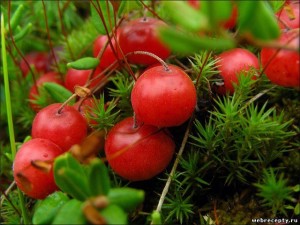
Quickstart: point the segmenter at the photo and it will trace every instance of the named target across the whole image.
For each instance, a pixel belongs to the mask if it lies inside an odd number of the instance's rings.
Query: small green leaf
[[[71,196],[80,200],[84,200],[91,196],[88,186],[88,183],[87,176],[83,168],[76,159],[73,158],[70,153],[67,153],[62,155],[57,158],[56,159],[54,163],[54,175],[55,181],[58,187],[63,191],[71,195]]]
[[[296,185],[292,188],[294,192],[299,192],[300,190],[300,184],[299,184],[297,185]]]
[[[104,217],[106,222],[108,225],[121,224],[127,224],[127,215],[123,210],[123,209],[116,205],[110,204],[112,205],[107,206],[107,207],[100,211],[100,214]]]
[[[79,70],[84,70],[93,69],[97,67],[100,61],[99,60],[99,59],[92,57],[84,57],[72,62],[69,62],[67,65],[68,68],[71,68]]]
[[[248,34],[248,33],[252,34],[255,38],[265,40],[270,40],[278,38],[280,34],[280,30],[273,11],[271,7],[267,2],[263,1],[239,1],[238,4],[238,10],[239,14],[238,25],[240,33]]]
[[[97,1],[93,0],[91,3],[91,18],[94,25],[96,29],[100,34],[107,35],[107,30],[109,33],[115,25],[114,20],[114,10],[112,4],[108,1]],[[103,16],[105,25],[104,25],[102,20],[101,19],[100,15],[101,11]],[[106,25],[106,29],[105,28]]]
[[[89,180],[89,186],[92,196],[105,195],[107,195],[109,191],[110,187],[110,178],[109,178],[107,169],[104,163],[99,159],[94,159],[89,166],[90,166],[89,171],[89,177],[88,182]]]
[[[81,207],[82,209],[82,202],[75,199],[72,199],[61,207],[54,219],[53,223],[51,224],[78,224],[83,225],[81,224],[86,224],[87,222],[84,216]]]
[[[298,202],[294,209],[295,216],[296,215],[300,215],[300,203]]]
[[[29,23],[15,35],[14,36],[14,41],[16,42],[23,39],[30,31],[31,33],[32,27],[32,23]]]
[[[199,11],[191,7],[183,1],[162,1],[162,6],[168,13],[171,19],[174,23],[179,25],[187,30],[194,32],[202,30],[207,28],[208,26],[208,21],[206,17]],[[184,14],[184,19],[183,17]]]
[[[73,94],[63,86],[53,82],[45,82],[43,85],[43,86],[47,92],[48,92],[52,99],[56,102],[64,102]],[[75,100],[75,98],[73,102],[70,103],[74,103]]]
[[[47,197],[46,199],[38,201],[36,205],[36,209],[34,213],[33,218],[32,220],[33,224],[51,224],[51,223],[59,210],[63,205],[69,201],[69,199],[65,193],[59,191],[55,192]]]
[[[141,1],[135,0],[133,1],[121,1],[118,9],[118,15],[121,16],[132,11],[132,10],[139,9],[140,9],[144,6],[139,2]]]
[[[235,43],[233,39],[221,38],[215,38],[204,36],[203,37],[182,32],[170,27],[166,28],[160,28],[160,36],[163,42],[171,48],[175,52],[183,54],[192,54],[199,51],[204,50],[210,50],[221,51],[233,48],[235,47]]]
[[[224,21],[230,17],[232,10],[232,3],[229,1],[201,1],[201,12],[204,12],[209,20],[210,26],[211,28],[215,28],[219,27],[221,21]]]
[[[10,22],[10,27],[12,31],[14,31],[16,27],[20,24],[23,14],[24,16],[23,10],[24,12],[24,5],[22,4],[20,4],[12,16]],[[6,30],[8,30],[8,26],[6,26]]]
[[[140,204],[144,201],[144,191],[126,187],[122,187],[124,188],[114,188],[110,189],[110,190],[107,197],[108,197],[109,201],[111,204],[115,204],[121,207],[121,208],[127,212],[129,212],[133,210]]]

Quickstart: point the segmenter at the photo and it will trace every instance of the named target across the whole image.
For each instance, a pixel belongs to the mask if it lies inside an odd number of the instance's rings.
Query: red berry
[[[196,9],[199,9],[200,7],[200,1],[198,0],[187,0],[187,3],[192,7]]]
[[[188,75],[180,68],[173,65],[169,65],[169,70],[165,70],[164,66],[158,66],[150,68],[143,73],[134,85],[131,95],[131,99],[133,108],[138,120],[147,124],[162,127],[178,126],[185,122],[192,114],[195,108],[197,99],[196,90],[192,81]]]
[[[162,172],[167,166],[171,160],[174,153],[175,147],[174,141],[172,139],[165,129],[160,129],[153,126],[144,124],[134,129],[134,122],[132,118],[126,118],[113,127],[108,134],[105,144],[105,151],[106,157],[110,166],[117,174],[126,179],[132,181],[138,181],[150,179]]]
[[[48,53],[44,52],[32,52],[28,54],[24,56],[24,57],[29,64],[30,66],[34,66],[36,71],[39,73],[43,73],[47,71],[48,67]],[[25,60],[22,59],[20,62],[20,68],[24,77],[28,74],[29,70],[29,69],[26,63],[25,64]]]
[[[101,68],[101,69],[105,69],[117,60],[117,58],[114,53],[112,49],[110,44],[108,44],[100,60],[100,64],[97,66]],[[93,53],[94,57],[98,57],[97,56],[101,50],[105,45],[108,39],[107,35],[102,35],[98,36],[94,43],[93,49]],[[116,46],[115,39],[113,38],[111,38],[112,44],[117,55],[118,55],[118,50]]]
[[[18,187],[27,195],[33,198],[38,199],[43,199],[58,189],[55,183],[54,179],[52,165],[53,167],[53,160],[59,155],[63,153],[63,152],[57,145],[50,141],[45,139],[36,138],[24,143],[18,151],[14,160],[13,166],[13,170],[14,178]],[[34,162],[38,162],[36,161],[44,162],[50,167],[50,171],[44,171],[36,166],[34,166]]]
[[[65,87],[72,92],[74,92],[74,89],[76,85],[80,86],[84,86],[88,80],[89,78],[89,76],[92,70],[78,70],[71,68],[67,71],[65,78]],[[96,79],[92,81],[91,85],[88,87],[92,88],[98,85],[101,81],[103,77],[104,76],[101,76]],[[92,78],[94,78],[98,76],[101,72],[101,69],[98,67],[95,71]]]
[[[36,80],[36,85],[32,85],[29,92],[29,97],[28,97],[30,101],[29,103],[31,108],[36,112],[38,112],[41,108],[39,105],[32,103],[38,98],[39,94],[37,88],[41,87],[44,83],[49,82],[57,83],[58,84],[63,85],[63,83],[60,79],[58,74],[55,72],[49,72],[45,74],[44,74]]]
[[[32,138],[41,138],[48,139],[52,141],[60,147],[64,151],[68,151],[72,145],[80,143],[87,135],[87,125],[86,121],[82,116],[76,109],[71,106],[64,106],[60,113],[58,111],[61,106],[60,102],[47,106],[37,113],[33,121],[32,128]]]
[[[231,29],[235,27],[238,15],[238,11],[237,6],[236,4],[232,4],[232,9],[231,16],[226,21],[222,22],[221,21],[221,26],[226,29]]]
[[[299,28],[299,19],[300,21],[299,12],[299,2],[295,2],[284,5],[283,7],[280,11],[276,13],[276,15],[278,18],[278,23],[280,28],[283,29],[287,28],[294,29]]]
[[[154,54],[163,59],[165,59],[170,56],[170,51],[160,40],[157,33],[157,29],[161,26],[167,26],[163,21],[153,18],[138,18],[128,23],[121,29],[119,37],[119,43],[122,50],[125,55],[128,53],[136,51],[145,51],[150,52]],[[132,55],[128,57],[128,62],[136,64],[149,65],[157,62],[157,60],[149,56],[145,55]]]
[[[223,94],[227,91],[231,93],[232,95],[234,92],[234,88],[233,83],[238,83],[238,78],[241,74],[246,75],[251,71],[251,68],[259,69],[259,62],[257,57],[251,52],[245,49],[240,48],[236,48],[224,52],[218,55],[217,57],[219,60],[216,65],[218,66],[218,69],[224,81],[224,86],[219,88],[218,91],[219,93]],[[253,80],[257,77],[253,76],[252,78]]]
[[[300,87],[299,59],[299,52],[296,51],[284,50],[283,49],[278,52],[278,50],[274,48],[263,48],[261,52],[261,61],[266,75],[270,80],[272,82],[278,85],[288,87]],[[282,44],[292,47],[299,48],[299,29],[294,29],[296,30],[291,30],[287,32],[282,33],[278,41]]]

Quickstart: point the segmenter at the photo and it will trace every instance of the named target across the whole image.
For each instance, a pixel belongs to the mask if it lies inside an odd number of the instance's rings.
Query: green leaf
[[[118,9],[118,16],[120,16],[120,17],[125,14],[131,12],[131,11],[136,9],[140,9],[144,6],[139,2],[141,1],[135,0],[131,1],[121,1]]]
[[[171,48],[175,52],[183,54],[191,54],[203,50],[210,50],[221,51],[236,47],[233,39],[221,38],[213,38],[205,36],[202,37],[182,32],[170,27],[166,28],[160,28],[160,36],[163,42]]]
[[[298,202],[294,209],[295,216],[296,215],[300,215],[300,203]]]
[[[231,16],[232,8],[232,3],[229,1],[201,1],[201,11],[204,12],[209,19],[210,27],[212,28],[218,28],[221,21],[225,21],[227,19]]]
[[[272,9],[268,3],[263,1],[238,1],[238,10],[239,14],[238,25],[240,33],[248,34],[248,33],[252,34],[255,38],[265,40],[270,40],[278,38],[280,34],[280,30]]]
[[[71,200],[62,206],[62,207],[58,212],[52,224],[78,224],[83,225],[81,224],[86,224],[87,222],[82,212],[82,210],[81,208],[83,203],[75,199],[73,199]]]
[[[69,62],[67,65],[68,68],[71,68],[79,70],[84,70],[93,69],[97,67],[99,63],[100,62],[98,58],[90,57],[84,57],[72,62]]]
[[[89,181],[89,186],[92,196],[105,195],[107,195],[110,189],[110,178],[109,178],[107,169],[104,163],[99,159],[94,159],[89,166],[89,176],[88,183]]]
[[[170,18],[174,23],[179,25],[187,30],[194,32],[202,30],[207,28],[208,26],[208,21],[206,17],[199,11],[189,6],[186,2],[182,1],[162,1],[162,5],[163,9],[167,11]]]
[[[15,35],[14,36],[14,41],[16,42],[23,39],[30,31],[31,33],[32,27],[32,23],[29,23]]]
[[[292,188],[294,192],[299,192],[300,190],[300,184],[296,185],[293,187]]]
[[[59,84],[51,82],[45,82],[43,85],[43,86],[47,92],[48,92],[52,99],[56,102],[61,102],[61,103],[66,101],[71,95],[72,97],[72,93],[63,86]],[[70,103],[74,103],[75,99],[74,100]]]
[[[100,34],[107,35],[107,30],[109,33],[115,25],[114,16],[114,10],[112,4],[108,1],[99,1],[93,0],[91,4],[91,18],[94,25],[96,29]],[[100,16],[101,14],[102,13],[105,25],[103,23]]]
[[[22,17],[24,14],[24,5],[22,4],[20,4],[12,16],[10,22],[10,27],[12,31],[14,31],[16,27],[20,24]],[[6,30],[8,30],[8,26],[6,26]]]
[[[112,205],[107,206],[107,207],[100,211],[100,214],[104,217],[106,222],[108,225],[121,224],[127,224],[127,215],[123,210],[123,209],[116,205],[110,204]]]
[[[63,205],[69,201],[69,199],[65,193],[59,191],[55,192],[47,197],[46,199],[38,201],[36,205],[36,209],[34,213],[33,218],[32,220],[33,224],[51,224],[51,223],[59,210]]]
[[[54,163],[54,175],[55,181],[59,188],[63,191],[69,194],[73,197],[79,200],[85,200],[89,197],[91,196],[88,186],[88,181],[87,176],[83,168],[76,159],[73,158],[70,153],[67,153],[62,155],[57,158],[56,159]]]
[[[121,207],[121,208],[127,212],[129,212],[133,210],[140,204],[144,201],[144,191],[126,187],[122,187],[124,188],[114,188],[110,189],[110,190],[107,197],[108,197],[109,201],[111,204],[115,204]]]

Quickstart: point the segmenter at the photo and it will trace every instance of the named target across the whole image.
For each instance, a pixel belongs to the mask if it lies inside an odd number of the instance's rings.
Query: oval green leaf
[[[114,188],[110,189],[110,190],[107,197],[108,197],[109,201],[111,204],[115,204],[117,205],[127,212],[133,211],[139,205],[144,201],[144,195],[145,195],[143,190],[139,190],[127,187],[122,187],[124,188]]]
[[[104,217],[106,222],[108,225],[123,224],[127,224],[128,222],[127,215],[123,210],[123,209],[116,205],[110,205],[100,211],[100,214]]]
[[[90,57],[84,57],[72,62],[69,62],[67,65],[68,68],[71,68],[79,70],[84,70],[93,69],[97,67],[99,63],[100,62],[98,58]]]
[[[78,224],[83,225],[81,224],[86,224],[87,222],[84,216],[81,207],[82,209],[82,202],[75,199],[72,199],[61,207],[61,208],[58,212],[53,221],[52,224]]]
[[[56,83],[50,82],[45,82],[43,85],[43,86],[47,92],[48,92],[52,99],[56,102],[65,102],[68,98],[72,96],[72,92],[71,92],[63,86]],[[71,104],[75,102],[75,98],[74,100],[70,102]]]
[[[203,50],[208,50],[223,51],[229,49],[234,48],[236,44],[234,39],[222,38],[215,38],[204,36],[203,37],[196,35],[190,34],[186,32],[182,32],[170,27],[166,28],[160,28],[160,36],[163,42],[171,48],[175,52],[182,54],[193,54],[196,52]]]
[[[69,199],[65,193],[58,191],[59,192],[55,192],[47,197],[46,199],[38,201],[35,207],[36,209],[33,216],[32,221],[33,224],[51,224],[54,218],[59,210],[63,205],[69,201]]]
[[[107,195],[110,189],[110,178],[109,178],[107,169],[104,163],[99,159],[94,159],[89,166],[89,174],[88,178],[89,186],[92,196],[105,195]]]
[[[85,200],[89,197],[91,196],[88,184],[87,176],[83,168],[76,159],[75,159],[68,153],[65,154],[61,156],[60,156],[55,160],[54,165],[54,175],[55,181],[58,187],[63,191],[69,194],[73,197],[79,200]]]

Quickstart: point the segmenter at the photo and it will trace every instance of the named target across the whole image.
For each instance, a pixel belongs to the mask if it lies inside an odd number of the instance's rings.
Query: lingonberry
[[[53,167],[53,160],[58,156],[63,153],[60,147],[55,144],[49,140],[45,139],[35,138],[23,144],[18,151],[14,160],[13,167],[13,172],[14,178],[19,189],[23,191],[27,195],[33,198],[38,199],[42,199],[46,197],[58,189],[55,183],[54,179],[52,165]]]
[[[40,87],[45,83],[47,82],[51,82],[63,85],[63,83],[56,72],[49,72],[45,74],[44,74],[40,77],[37,79],[36,84],[33,84],[29,92],[29,104],[32,109],[36,112],[38,112],[41,108],[42,107],[35,103],[35,102],[38,98],[40,93],[39,92]]]
[[[274,48],[263,48],[261,52],[261,62],[264,69],[265,74],[270,80],[272,82],[278,85],[288,87],[300,87],[300,83],[299,60],[299,52],[295,51],[287,50],[283,49],[279,50]],[[299,29],[295,29],[285,32],[283,32],[278,40],[281,44],[292,47],[299,48]]]
[[[120,31],[119,38],[119,43],[122,50],[124,54],[136,51],[146,51],[152,53],[156,55],[164,60],[170,55],[170,51],[160,40],[158,36],[157,29],[162,26],[167,26],[163,21],[153,18],[138,18],[124,25]],[[155,59],[147,55],[128,55],[128,62],[136,64],[149,65],[157,62]]]
[[[160,129],[153,126],[144,124],[134,128],[134,122],[133,118],[126,118],[114,126],[108,133],[105,143],[105,151],[106,157],[110,166],[117,174],[126,179],[132,181],[138,181],[150,179],[162,172],[167,166],[171,160],[174,153],[175,147],[174,141],[165,129]]]
[[[80,143],[87,135],[87,125],[86,121],[78,111],[74,107],[65,105],[61,110],[61,103],[56,103],[48,106],[39,111],[36,115],[33,121],[32,128],[32,138],[40,138],[49,139],[60,147],[64,151],[68,151],[72,145]]]
[[[252,72],[251,69],[259,69],[259,62],[257,57],[253,53],[248,50],[240,48],[236,48],[234,49],[228,50],[222,53],[217,56],[218,59],[217,66],[221,76],[224,81],[224,86],[219,86],[217,90],[220,94],[224,94],[228,92],[232,94],[234,93],[234,88],[233,83],[238,83],[238,76],[242,75],[246,75]],[[252,80],[256,78],[256,76],[252,76]]]
[[[138,79],[133,88],[131,96],[132,105],[138,121],[144,122],[144,123],[160,127],[178,126],[185,122],[192,114],[196,105],[196,89],[190,77],[180,68],[174,65],[169,65],[167,71],[166,68],[160,65],[161,66],[156,66],[146,70]]]
[[[26,63],[25,61],[26,60],[30,66],[34,66],[36,72],[41,73],[47,72],[48,68],[48,53],[44,52],[31,52],[24,56],[25,60],[24,60],[23,58],[20,62],[20,68],[22,72],[23,77],[27,76],[28,72],[29,72],[29,68]]]

